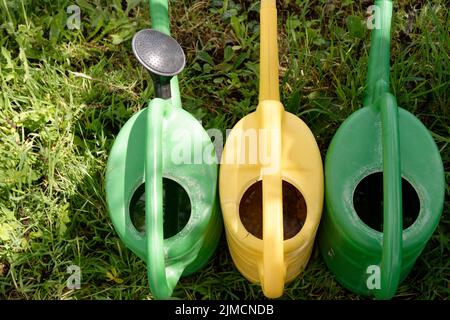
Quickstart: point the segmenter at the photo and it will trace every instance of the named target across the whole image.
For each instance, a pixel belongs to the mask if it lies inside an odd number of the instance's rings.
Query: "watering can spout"
[[[274,0],[261,0],[260,19],[260,86],[259,101],[268,100],[280,100],[279,94],[278,59],[277,25],[277,12],[275,2]]]
[[[369,66],[368,70],[366,94],[364,105],[369,106],[374,106],[373,102],[384,92],[389,92],[390,70],[390,39],[392,15],[392,1],[382,0],[377,0],[375,3],[376,7],[380,9],[378,13],[375,14],[375,18],[379,20],[375,22],[379,24],[379,28],[374,28],[371,35],[371,45],[369,59]]]
[[[135,34],[132,41],[132,46],[133,52],[137,59],[150,73],[154,84],[155,92],[157,98],[167,99],[171,98],[171,79],[182,71],[185,67],[186,59],[183,50],[176,40],[164,33],[153,29],[143,29]]]
[[[170,26],[169,15],[168,0],[149,0],[150,8],[150,15],[152,23],[153,28],[165,34],[170,35]]]

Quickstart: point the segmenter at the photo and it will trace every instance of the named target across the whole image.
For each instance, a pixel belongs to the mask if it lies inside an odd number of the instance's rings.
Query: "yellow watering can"
[[[219,176],[219,191],[228,245],[234,262],[239,271],[251,282],[261,283],[264,294],[270,298],[276,298],[282,295],[285,283],[294,279],[305,267],[310,257],[321,216],[323,201],[323,170],[321,156],[313,134],[305,123],[294,115],[284,110],[279,98],[276,0],[262,0],[260,14],[260,101],[256,110],[239,121],[230,133],[223,151]]]

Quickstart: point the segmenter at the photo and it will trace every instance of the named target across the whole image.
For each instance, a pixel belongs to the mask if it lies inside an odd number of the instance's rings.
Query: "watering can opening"
[[[365,224],[376,231],[383,232],[383,172],[375,172],[363,178],[356,187],[353,196],[353,205],[357,214]],[[402,178],[402,196],[403,218],[403,230],[404,230],[413,225],[419,215],[421,206],[418,194],[416,190],[408,180]]]
[[[306,220],[307,210],[306,202],[303,196],[299,190],[287,181],[283,180],[282,183],[283,205],[283,231],[284,241],[292,238],[300,232]],[[262,194],[262,181],[258,181],[251,185],[244,193],[239,205],[239,215],[242,223],[247,231],[256,237],[262,240],[263,238],[263,217]]]
[[[167,239],[175,235],[183,229],[189,221],[191,214],[191,204],[189,196],[184,188],[176,182],[167,178],[163,178],[163,210],[164,214],[163,221],[163,227],[164,239]],[[145,183],[143,183],[135,191],[130,201],[129,210],[131,221],[136,230],[143,235],[145,234]]]

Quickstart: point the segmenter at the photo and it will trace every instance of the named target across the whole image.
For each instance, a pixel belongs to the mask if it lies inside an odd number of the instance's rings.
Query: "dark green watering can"
[[[208,134],[194,117],[182,109],[176,74],[183,70],[185,63],[185,56],[180,46],[169,34],[168,4],[166,0],[150,0],[150,10],[153,28],[139,31],[134,37],[132,44],[134,54],[140,63],[151,73],[157,97],[149,102],[148,107],[135,114],[124,126],[119,133],[112,148],[107,165],[106,182],[107,201],[110,215],[115,228],[123,242],[147,264],[149,284],[155,298],[169,298],[181,275],[187,275],[201,268],[209,259],[216,247],[221,234],[222,224],[216,201],[217,163],[214,147]]]
[[[394,295],[400,282],[406,277],[437,226],[443,209],[445,185],[443,165],[437,146],[425,126],[409,112],[397,106],[396,98],[389,92],[390,48],[390,32],[392,13],[392,1],[375,1],[381,17],[381,28],[373,30],[372,35],[366,98],[362,109],[350,116],[337,131],[327,153],[325,165],[325,182],[326,208],[320,228],[319,239],[320,250],[326,263],[341,284],[356,293],[388,300]]]

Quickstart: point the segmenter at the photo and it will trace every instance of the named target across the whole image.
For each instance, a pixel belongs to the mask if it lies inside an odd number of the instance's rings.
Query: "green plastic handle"
[[[390,38],[392,14],[392,1],[383,0],[374,2],[376,6],[380,11],[380,29],[374,29],[372,32],[367,89],[365,104],[377,109],[381,113],[383,160],[383,199],[384,203],[383,214],[383,250],[381,260],[381,288],[376,292],[375,296],[380,299],[390,299],[396,292],[400,278],[402,259],[402,204],[400,142],[399,135],[399,117],[396,99],[389,91],[390,61]]]
[[[146,216],[147,266],[148,279],[151,290],[156,299],[164,299],[170,297],[175,286],[184,270],[185,265],[181,263],[173,265],[166,266],[164,247],[163,210],[163,154],[162,150],[163,146],[162,127],[165,105],[167,101],[156,98],[151,101],[148,108],[146,136],[145,189],[145,199],[146,203],[145,212]]]
[[[146,147],[145,176],[145,200],[146,204],[145,209],[146,219],[147,261],[147,268],[149,284],[153,294],[158,298],[161,297],[170,296],[171,291],[167,281],[164,250],[163,221],[162,160],[162,122],[163,110],[162,106],[157,105],[150,108],[149,105],[146,138],[147,136]],[[161,119],[161,121],[155,121],[152,123],[151,119]]]
[[[384,203],[383,214],[383,251],[381,263],[381,287],[379,292],[377,292],[376,297],[382,299],[390,299],[396,292],[400,279],[402,260],[402,237],[403,233],[402,218],[402,199],[401,176],[400,142],[399,135],[399,120],[398,109],[395,97],[389,93],[384,93],[382,97],[378,102],[381,108],[382,128],[383,158],[383,199]]]
[[[170,25],[168,4],[168,0],[149,0],[150,14],[152,24],[152,28],[165,34],[170,35]],[[181,108],[181,97],[179,88],[179,84],[177,76],[174,76],[171,80],[171,101],[174,106]]]
[[[180,277],[184,269],[184,265],[180,264],[175,266],[166,266],[164,247],[163,210],[163,170],[162,165],[163,161],[162,150],[163,146],[162,127],[165,101],[160,99],[153,99],[147,108],[149,108],[147,120],[146,139],[145,177],[146,223],[147,261],[147,270],[149,285],[154,296],[158,299],[164,299],[171,296],[174,288]],[[149,0],[152,28],[166,34],[170,35],[170,31],[167,0]],[[171,96],[170,103],[181,108],[181,101],[177,77],[171,78]]]

